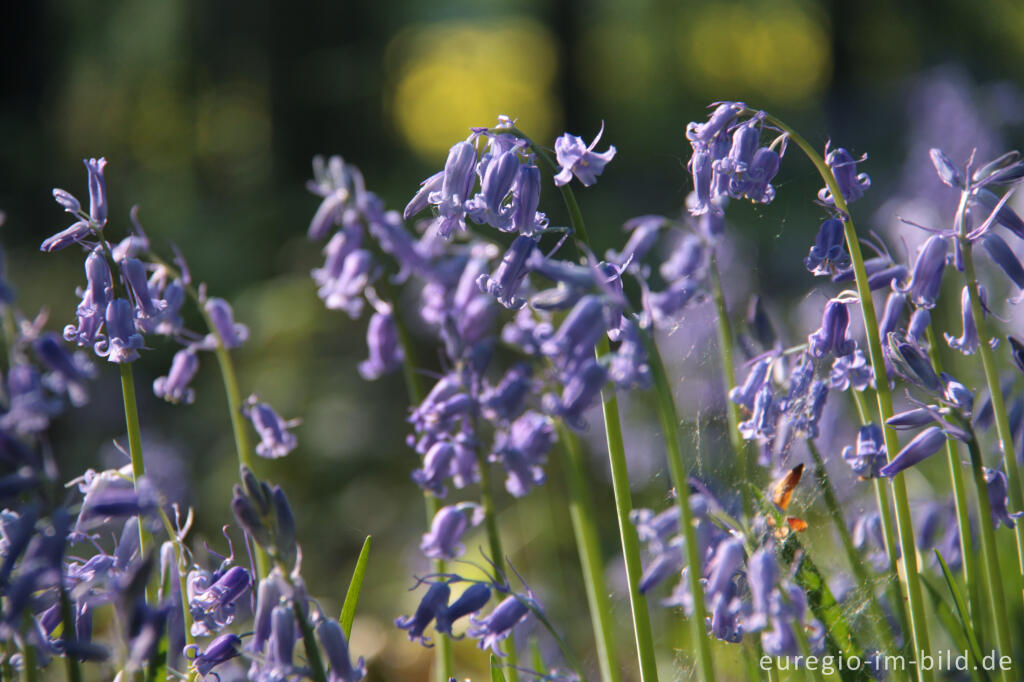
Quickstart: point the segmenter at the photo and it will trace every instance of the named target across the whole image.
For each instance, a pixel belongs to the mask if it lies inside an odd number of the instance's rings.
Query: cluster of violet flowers
[[[2,604],[0,678],[35,680],[41,672],[56,674],[55,658],[63,658],[69,680],[82,680],[87,666],[104,679],[200,679],[233,672],[251,680],[357,681],[366,674],[362,659],[352,664],[344,628],[307,595],[291,506],[283,490],[254,476],[247,432],[235,430],[242,475],[230,506],[235,523],[242,532],[244,551],[237,556],[225,525],[225,554],[209,547],[200,555],[187,546],[195,512],[171,501],[160,488],[159,477],[146,476],[132,365],[160,336],[179,345],[168,373],[152,382],[154,395],[173,403],[191,403],[196,396],[189,385],[197,373],[199,353],[215,354],[224,371],[232,423],[250,422],[259,438],[255,453],[270,460],[288,454],[297,444],[292,425],[255,396],[241,402],[228,351],[243,344],[248,333],[224,299],[207,296],[205,285],[194,285],[184,258],[177,252],[170,263],[158,257],[132,209],[130,235],[115,243],[109,239],[105,159],[87,159],[89,210],[69,191],[54,189],[55,199],[75,221],[42,243],[44,253],[76,248],[83,252],[86,283],[78,292],[77,320],[60,335],[45,330],[46,314],[27,320],[16,307],[13,289],[5,280],[0,288],[5,346],[3,408],[0,429],[4,465],[0,589]],[[126,418],[127,442],[114,442],[125,456],[125,465],[105,470],[90,469],[64,485],[45,431],[65,409],[86,403],[89,384],[99,371],[88,352],[120,367]],[[208,329],[200,333],[184,327],[182,310],[189,301],[198,307]],[[98,622],[115,624],[95,631]]]
[[[737,102],[720,102],[706,119],[686,126],[693,190],[679,216],[644,215],[624,221],[622,244],[599,252],[588,236],[575,189],[594,186],[618,152],[566,132],[547,149],[503,117],[452,145],[442,170],[424,180],[402,213],[387,209],[357,168],[337,157],[316,157],[309,189],[322,200],[308,226],[308,239],[324,243],[324,264],[311,272],[319,299],[354,320],[366,316],[367,357],[357,368],[366,381],[402,371],[408,393],[408,475],[428,502],[419,562],[409,575],[420,602],[393,622],[411,641],[435,650],[435,680],[456,678],[452,644],[466,636],[491,654],[491,679],[587,679],[656,681],[659,672],[652,625],[680,616],[690,627],[684,653],[703,682],[720,679],[722,646],[740,647],[752,661],[823,655],[865,662],[842,679],[882,676],[879,656],[916,658],[913,678],[933,679],[922,659],[946,635],[979,664],[987,654],[1012,655],[1024,569],[1024,496],[1019,473],[1024,410],[1017,372],[1024,373],[1024,345],[999,326],[1024,297],[1024,269],[1011,243],[1024,237],[1024,222],[1009,203],[1024,176],[1024,162],[1015,151],[983,163],[930,150],[937,180],[960,199],[948,227],[900,221],[927,236],[913,254],[857,232],[850,207],[872,187],[863,156],[826,142],[823,154],[774,116]],[[367,673],[348,653],[352,603],[334,620],[307,594],[296,522],[284,489],[256,475],[298,447],[295,426],[255,395],[243,401],[230,355],[249,335],[228,304],[195,282],[182,255],[161,259],[132,209],[130,233],[118,242],[109,238],[104,159],[88,159],[89,210],[69,191],[53,192],[74,223],[43,242],[42,251],[81,249],[86,277],[74,320],[60,335],[46,330],[46,315],[25,319],[0,271],[0,304],[6,348],[0,424],[3,510],[0,514],[0,677],[31,673],[64,658],[68,679],[80,680],[85,664],[123,680],[234,675],[260,681],[356,682]],[[161,339],[177,347],[168,372],[152,381],[156,397],[190,404],[201,356],[220,365],[240,468],[230,505],[236,531],[201,555],[189,549],[193,512],[172,503],[145,469],[132,363]],[[813,199],[824,213],[802,265],[820,286],[808,300],[821,302],[820,325],[787,338],[772,322],[766,297],[754,296],[743,319],[733,319],[718,260],[733,238],[725,215],[735,203],[770,204],[784,157],[796,147],[808,157],[826,183]],[[508,552],[498,512],[547,483],[548,468],[561,467],[594,631],[593,656],[578,657]],[[682,447],[674,387],[661,354],[702,305],[716,309],[724,419],[693,418],[720,438],[734,482],[697,469],[694,449]],[[85,472],[64,485],[44,432],[65,409],[83,404],[99,368],[88,352],[119,367],[126,417],[123,467]],[[641,394],[657,413],[668,470],[664,508],[633,507],[617,398]],[[602,548],[580,438],[602,420],[618,525],[619,546]],[[624,565],[632,637],[610,615],[607,562]],[[812,529],[841,550],[848,567],[838,572],[806,536]],[[544,187],[560,193],[570,224],[553,225]],[[948,475],[952,501],[920,492]],[[184,306],[195,304],[207,329],[185,328]],[[528,664],[520,655],[528,639],[538,645]],[[359,598],[362,566],[345,600]],[[945,329],[947,299],[959,326]],[[93,633],[109,611],[116,627]],[[940,451],[947,457],[941,473],[931,462]],[[649,599],[668,610],[651,618]]]

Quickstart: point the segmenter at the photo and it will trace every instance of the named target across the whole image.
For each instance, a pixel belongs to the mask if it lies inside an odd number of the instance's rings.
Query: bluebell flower
[[[427,557],[434,558],[453,559],[464,554],[465,546],[460,543],[462,537],[472,525],[478,525],[483,519],[483,509],[478,505],[467,503],[463,504],[443,506],[434,516],[430,531],[423,535],[420,548]]]
[[[856,159],[845,149],[840,147],[827,152],[825,160],[833,174],[841,192],[847,204],[851,203],[862,197],[866,189],[870,188],[870,177],[865,173],[857,173],[856,164],[866,160],[866,156]],[[818,194],[819,200],[828,205],[835,205],[830,188],[826,187],[820,190]]]
[[[536,386],[531,376],[533,370],[528,363],[516,363],[504,375],[498,385],[484,391],[480,399],[482,414],[490,420],[501,421],[511,420],[521,413],[526,400]]]
[[[895,414],[886,421],[887,425],[898,430],[903,430],[916,428],[933,424],[939,421],[939,413],[932,407],[919,407]]]
[[[546,355],[556,357],[556,361],[563,365],[570,359],[592,353],[594,346],[607,329],[604,306],[600,298],[594,295],[589,295],[580,299],[567,316],[553,336],[542,344],[541,351]]]
[[[444,180],[445,172],[442,170],[427,178],[421,182],[420,188],[406,206],[403,212],[403,217],[407,220],[424,210],[431,203],[429,198],[431,194],[440,191]]]
[[[856,345],[853,339],[849,337],[848,329],[849,325],[849,314],[846,304],[839,300],[833,299],[827,303],[823,315],[821,328],[808,337],[809,354],[816,358],[821,358],[830,353],[837,357],[849,355],[854,351]]]
[[[653,384],[652,371],[648,359],[646,347],[641,336],[642,332],[634,321],[628,320],[622,325],[619,335],[619,346],[610,356],[608,363],[608,377],[619,389],[630,390],[634,388],[647,389]]]
[[[892,291],[887,297],[883,312],[883,315],[879,325],[880,338],[884,340],[888,338],[890,333],[895,332],[899,327],[899,321],[905,307],[907,298],[906,294],[895,291]]]
[[[943,429],[937,426],[930,426],[922,431],[903,448],[891,461],[879,470],[880,475],[886,477],[892,477],[908,468],[917,464],[934,454],[945,444],[947,437]]]
[[[251,395],[242,409],[243,415],[251,422],[260,437],[261,441],[256,447],[256,451],[260,456],[268,458],[279,458],[285,456],[297,447],[297,437],[289,430],[299,424],[301,420],[285,420],[278,415],[269,404],[260,401],[257,396]]]
[[[73,244],[81,242],[93,234],[93,228],[88,222],[79,220],[63,230],[53,235],[42,242],[40,250],[44,252],[52,252],[64,249]]]
[[[694,191],[694,199],[689,208],[690,214],[699,216],[711,213],[722,213],[720,203],[714,201],[715,196],[712,191],[712,182],[714,178],[713,158],[709,151],[701,149],[695,149],[688,164],[689,169],[693,177]]]
[[[742,436],[747,440],[757,440],[762,443],[771,439],[776,434],[776,423],[778,415],[778,407],[775,402],[774,393],[770,383],[766,383],[757,391],[750,420],[739,423],[738,428]]]
[[[108,305],[105,314],[105,325],[107,337],[97,342],[95,346],[96,353],[102,357],[106,357],[110,362],[119,363],[131,362],[139,358],[138,350],[144,347],[143,336],[136,331],[134,311],[133,307],[127,299],[113,299]]]
[[[584,186],[589,187],[596,183],[597,176],[601,175],[605,167],[614,157],[617,149],[612,145],[603,153],[593,152],[604,131],[603,122],[601,129],[588,147],[581,137],[566,133],[556,139],[554,147],[557,161],[560,167],[559,173],[554,176],[554,181],[557,186],[564,186],[575,176]]]
[[[637,586],[638,591],[642,594],[646,594],[671,576],[678,576],[684,565],[683,550],[684,539],[680,536],[676,536],[666,544],[657,548],[651,560],[644,568]]]
[[[480,640],[479,645],[480,650],[490,648],[495,655],[504,656],[499,647],[499,643],[511,635],[514,627],[524,620],[529,613],[527,606],[517,596],[513,595],[505,599],[485,618],[471,617],[471,626],[467,632],[470,637]]]
[[[1000,200],[998,196],[983,187],[975,190],[971,197],[973,206],[977,206],[981,208],[987,213],[991,214],[994,222],[1001,225],[1020,238],[1024,238],[1024,220],[1014,212],[1010,206]]]
[[[757,361],[750,369],[742,385],[730,389],[728,396],[730,400],[736,404],[744,407],[748,410],[753,410],[756,397],[761,388],[770,380],[770,374],[774,361],[774,357],[766,356]]]
[[[921,344],[926,341],[926,336],[927,330],[931,323],[931,316],[928,308],[916,308],[912,314],[907,329],[907,335],[908,339],[916,343]]]
[[[345,311],[352,319],[359,318],[364,306],[362,295],[375,276],[375,262],[372,254],[366,249],[356,249],[344,258],[340,272],[335,277],[325,279],[318,290],[318,294],[328,309]]]
[[[132,297],[138,310],[137,317],[141,319],[155,317],[163,306],[162,302],[155,302],[150,293],[148,277],[145,266],[142,262],[134,258],[128,258],[120,262],[122,278]]]
[[[469,201],[476,177],[477,151],[470,142],[463,141],[456,144],[450,149],[440,190],[430,195],[429,202],[436,205],[440,216],[435,223],[437,233],[443,238],[447,239],[456,231],[465,231],[466,203]]]
[[[451,442],[439,441],[432,445],[425,454],[422,468],[413,472],[412,478],[421,488],[434,494],[435,497],[442,498],[446,496],[447,489],[443,482],[451,475],[455,454],[455,449]]]
[[[218,337],[224,348],[231,349],[239,347],[248,339],[248,329],[245,325],[235,322],[233,311],[229,303],[221,298],[210,298],[204,303],[204,308],[216,332],[216,338],[211,334],[204,343],[204,347],[214,348],[218,346]]]
[[[505,485],[507,491],[514,497],[523,497],[535,486],[543,483],[546,478],[543,468],[547,454],[554,445],[556,438],[554,426],[550,418],[537,412],[528,411],[511,423],[507,430],[500,431],[495,435],[494,450],[490,460],[500,462],[506,470],[507,474]]]
[[[643,508],[635,508],[630,513],[630,519],[636,528],[639,540],[656,548],[668,542],[671,537],[677,535],[679,531],[679,520],[681,513],[678,505],[673,505],[660,512],[656,513],[652,510]]]
[[[943,387],[939,377],[934,370],[931,362],[917,345],[900,338],[897,333],[890,333],[883,348],[887,358],[898,375],[934,394],[940,393]]]
[[[503,231],[511,230],[512,216],[512,207],[504,202],[512,189],[518,173],[519,161],[516,151],[509,150],[489,160],[481,177],[481,192],[466,203],[467,211],[472,220],[479,224],[486,224]]]
[[[1024,290],[1024,268],[1011,248],[1000,236],[993,232],[988,232],[980,240],[982,245],[991,258],[1014,284],[1020,290]]]
[[[586,422],[582,415],[600,396],[600,392],[607,380],[607,371],[592,357],[584,357],[568,375],[560,395],[548,394],[544,396],[544,406],[546,410],[560,417],[572,428],[579,431],[586,428]]]
[[[862,350],[858,349],[852,354],[837,358],[833,362],[829,378],[830,389],[845,391],[851,388],[857,391],[863,391],[874,383],[874,377],[872,368]]]
[[[658,292],[644,291],[644,309],[647,316],[656,327],[666,329],[678,323],[679,316],[690,303],[698,301],[702,292],[702,286],[695,280],[684,277],[671,283],[665,290]]]
[[[90,201],[90,221],[101,228],[106,224],[108,213],[104,170],[107,163],[106,159],[102,157],[98,159],[92,158],[83,161],[87,169]]]
[[[941,181],[948,186],[955,189],[963,189],[965,184],[963,175],[948,156],[941,150],[937,148],[932,148],[929,153],[932,162]]]
[[[724,157],[717,159],[714,163],[714,172],[729,175],[741,174],[746,171],[758,146],[760,135],[756,120],[752,119],[746,123],[735,127],[732,132],[731,142],[728,154]]]
[[[429,257],[421,243],[415,240],[402,224],[396,211],[388,211],[378,220],[374,220],[369,223],[370,232],[384,252],[392,256],[399,266],[399,271],[389,279],[396,284],[404,283],[413,273],[427,278],[432,273]]]
[[[847,446],[843,449],[842,456],[854,472],[862,479],[878,477],[880,469],[887,463],[887,457],[882,430],[877,424],[871,423],[860,427],[855,447]]]
[[[369,358],[359,364],[358,369],[361,376],[367,380],[374,380],[384,375],[395,371],[400,368],[404,357],[394,316],[389,306],[381,304],[376,312],[371,316],[367,331],[367,342],[369,353]]]
[[[822,223],[817,234],[816,240],[804,262],[805,267],[816,276],[831,275],[837,270],[849,267],[850,260],[845,248],[844,225],[842,221],[837,218],[830,218]]]
[[[547,216],[537,210],[540,202],[541,184],[541,176],[538,167],[531,163],[521,163],[518,168],[513,197],[512,228],[521,235],[530,236],[547,228],[549,223]]]
[[[404,616],[395,620],[395,625],[401,629],[407,630],[410,641],[418,641],[425,646],[430,646],[429,639],[423,634],[427,626],[436,618],[437,614],[447,608],[450,595],[450,588],[445,582],[438,582],[431,585],[412,616]]]
[[[959,337],[955,337],[948,333],[943,334],[948,345],[966,355],[971,355],[978,351],[979,339],[977,329],[974,323],[969,287],[963,286],[961,296],[961,305],[962,333]]]
[[[1024,511],[1020,511],[1010,514],[1007,508],[1008,496],[1008,484],[1006,475],[999,469],[984,468],[984,476],[986,483],[993,526],[996,530],[1002,524],[1011,529],[1015,527],[1015,520],[1024,515]]]
[[[521,235],[513,241],[493,275],[482,274],[477,278],[476,283],[480,290],[495,297],[502,306],[510,309],[517,310],[525,304],[526,300],[517,296],[519,289],[525,280],[530,271],[528,263],[536,247],[536,242],[530,237]]]
[[[745,175],[743,189],[743,195],[754,202],[764,204],[771,203],[774,199],[776,191],[771,182],[778,173],[781,163],[781,155],[776,151],[768,147],[761,147],[755,153]]]
[[[0,419],[0,427],[21,434],[32,434],[44,432],[49,426],[51,417],[58,415],[62,408],[61,401],[47,394],[44,390],[40,374],[34,366],[19,364],[9,368],[7,376],[7,409]]]
[[[234,620],[237,600],[247,592],[251,585],[251,578],[247,569],[235,565],[225,571],[212,574],[208,571],[194,570],[189,573],[187,581],[187,596],[189,608],[193,621],[191,632],[193,636],[204,636],[212,634],[224,628]]]
[[[233,633],[225,633],[212,640],[203,651],[192,659],[192,665],[197,673],[201,676],[207,675],[217,666],[238,656],[242,638]]]
[[[717,104],[715,109],[705,123],[692,122],[687,125],[686,136],[691,143],[702,144],[708,144],[733,121],[746,106],[740,102],[722,102]]]
[[[684,278],[700,279],[707,260],[707,250],[702,240],[695,235],[686,234],[676,243],[668,258],[663,261],[659,268],[659,272],[666,281],[673,281]]]
[[[946,372],[942,372],[939,376],[943,386],[943,396],[946,401],[960,410],[963,414],[968,415],[972,412],[974,401],[974,393]]]
[[[455,621],[468,615],[474,614],[481,610],[490,599],[491,591],[489,587],[482,583],[473,583],[451,605],[443,609],[439,609],[435,616],[435,628],[437,632],[452,635],[452,626]]]
[[[352,665],[348,644],[343,631],[338,622],[332,619],[325,619],[321,617],[315,626],[315,633],[329,665],[328,676],[328,682],[357,682],[365,676],[365,664],[363,658],[359,658],[356,663]]]
[[[58,188],[53,188],[52,194],[56,202],[63,207],[65,211],[74,215],[81,211],[81,205],[78,199],[73,195],[65,190]]]
[[[946,238],[940,235],[933,235],[927,240],[918,253],[910,281],[904,286],[896,288],[902,293],[907,293],[913,302],[919,307],[928,308],[933,308],[941,286],[942,275],[947,262],[947,254],[948,246]]]
[[[198,371],[199,365],[197,354],[194,348],[188,347],[178,351],[174,356],[168,374],[155,379],[153,385],[154,394],[172,403],[181,403],[190,404],[194,401],[195,391],[188,386]]]
[[[642,260],[651,250],[657,242],[661,229],[668,221],[665,217],[656,215],[646,215],[630,219],[624,225],[624,229],[629,232],[629,238],[620,252],[610,248],[605,255],[607,262],[621,266],[625,264]]]
[[[253,620],[253,635],[247,646],[247,650],[258,654],[263,653],[264,648],[272,633],[273,621],[273,612],[279,603],[286,590],[279,572],[275,571],[259,582]]]

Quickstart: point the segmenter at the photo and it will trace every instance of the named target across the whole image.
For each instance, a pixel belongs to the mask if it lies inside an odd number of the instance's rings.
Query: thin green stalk
[[[141,478],[145,476],[141,437],[141,432],[134,386],[132,365],[128,362],[121,362],[120,367],[123,400],[133,478],[133,486],[137,489]],[[151,540],[149,532],[146,530],[143,518],[139,517],[139,556],[145,556]],[[154,595],[150,594],[153,586],[146,584],[146,601],[152,603]]]
[[[822,157],[803,137],[777,118],[767,115],[764,119],[786,133],[814,165],[831,192],[837,210],[844,218],[844,236],[855,274],[856,287],[861,306],[870,359],[875,378],[878,410],[888,456],[894,458],[899,449],[897,434],[886,423],[894,412],[874,305],[858,237],[850,212],[837,181]],[[901,553],[901,563],[908,601],[910,630],[913,641],[919,681],[924,682],[933,679],[933,674],[922,665],[921,657],[930,652],[927,618],[920,580],[913,528],[905,479],[902,472],[891,479],[890,488],[894,502],[896,527]]]
[[[22,663],[22,679],[26,682],[37,682],[39,678],[38,675],[39,672],[36,653],[34,646],[26,642],[23,648],[22,653],[23,658]]]
[[[500,573],[496,577],[499,581],[507,579],[506,562],[498,527],[493,497],[490,470],[486,457],[481,449],[477,448],[476,452],[480,477],[480,488],[481,504],[484,510],[485,517],[484,521],[491,558]],[[514,636],[510,636],[504,641],[503,645],[508,665],[508,676],[509,682],[518,682],[517,657]]]
[[[960,458],[953,440],[947,440],[945,446],[949,473],[954,495],[954,500],[958,524],[958,535],[961,549],[964,584],[968,589],[972,618],[980,620],[981,612],[978,596],[975,561],[966,491]],[[926,337],[929,347],[929,356],[936,372],[942,372],[942,366],[937,339],[932,324],[926,329]]]
[[[971,464],[977,499],[982,552],[983,558],[981,562],[985,569],[989,600],[999,653],[1009,655],[1014,651],[999,567],[998,551],[996,544],[989,497],[983,469],[982,455],[973,428],[970,432],[972,436],[967,445],[970,456]],[[1006,682],[1011,682],[1012,672],[1004,670],[1001,677]],[[969,427],[969,423],[962,426]]]
[[[699,550],[699,545],[690,505],[689,484],[679,440],[678,418],[674,399],[665,368],[653,338],[645,336],[657,399],[657,409],[666,448],[671,479],[676,492],[676,503],[680,511],[679,524],[684,540],[688,568],[687,575],[689,589],[693,598],[693,614],[689,620],[692,640],[691,645],[696,647],[696,657],[701,679],[707,681],[715,679],[710,643],[705,624],[707,617],[703,586],[701,580],[703,570]]]
[[[709,272],[712,285],[712,293],[716,309],[717,325],[720,355],[726,394],[736,385],[735,368],[733,356],[733,336],[732,327],[717,264],[716,253],[711,252]],[[750,470],[750,456],[746,441],[741,436],[739,429],[741,418],[738,404],[726,399],[729,441],[739,467],[738,479],[747,481]],[[749,486],[743,486],[742,500],[744,515],[751,519],[753,512],[753,501]]]
[[[605,389],[601,394],[608,455],[612,478],[613,491],[628,585],[633,626],[642,682],[656,682],[658,678],[656,660],[647,601],[645,596],[641,594],[638,587],[642,572],[638,537],[634,526],[629,517],[633,508],[617,401],[614,391]],[[599,345],[599,355],[608,352],[608,341],[603,337]]]
[[[159,513],[166,533],[174,544],[177,551],[178,561],[177,569],[185,637],[186,645],[195,644],[195,639],[191,632],[191,628],[193,621],[188,602],[187,581],[187,572],[188,566],[186,549],[169,518],[163,508],[159,507]]]
[[[886,617],[875,597],[874,582],[869,574],[862,556],[855,547],[846,524],[839,501],[827,473],[824,460],[816,444],[811,440],[807,440],[807,445],[815,464],[814,474],[830,517],[838,533],[849,563],[857,580],[867,592],[867,602],[872,618],[872,624],[883,647],[887,652],[896,653],[897,648],[890,629],[886,626]]]
[[[577,436],[559,422],[558,430],[565,454],[569,496],[569,510],[582,571],[589,612],[594,634],[601,677],[605,682],[618,682],[621,678],[615,652],[615,635],[608,590],[604,577],[604,568],[597,530],[596,515],[585,473],[585,468]]]
[[[1011,509],[1015,511],[1024,509],[1024,498],[1022,494],[1021,481],[1010,424],[995,362],[990,344],[992,338],[982,307],[971,244],[961,235],[960,244],[963,255],[964,277],[969,294],[972,316],[978,335],[979,342],[978,347],[991,400],[1003,463],[1008,483],[1008,492]],[[1017,523],[1014,528],[1015,535],[1019,575],[1024,579],[1024,524]],[[965,208],[966,194],[958,214],[958,223],[962,223],[962,215]]]

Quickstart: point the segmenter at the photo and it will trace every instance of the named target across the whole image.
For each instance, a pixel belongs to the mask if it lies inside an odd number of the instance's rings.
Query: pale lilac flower
[[[485,618],[471,618],[472,625],[467,633],[471,638],[480,639],[479,648],[484,649],[490,648],[493,653],[500,656],[504,655],[499,648],[499,643],[511,635],[514,627],[524,620],[529,613],[527,606],[517,597],[513,595],[504,600]]]
[[[756,394],[750,419],[739,424],[738,429],[743,437],[747,440],[757,440],[764,444],[776,434],[776,423],[778,415],[778,406],[775,402],[774,393],[770,383],[764,383]]]
[[[959,337],[955,337],[948,333],[943,334],[950,347],[955,349],[966,355],[971,355],[978,351],[979,339],[977,329],[974,323],[969,288],[964,285],[961,295],[961,315],[963,332]]]
[[[495,435],[494,451],[490,459],[501,463],[506,470],[507,474],[505,485],[507,491],[514,497],[523,497],[535,486],[543,483],[546,479],[543,468],[547,454],[556,441],[554,426],[550,418],[537,412],[529,411],[517,419],[505,430],[500,431]]]
[[[555,149],[557,161],[560,167],[560,172],[554,177],[554,181],[557,186],[564,186],[575,176],[584,186],[589,187],[596,183],[597,176],[601,175],[606,164],[612,160],[616,153],[616,148],[612,145],[604,153],[597,153],[593,151],[603,134],[604,128],[603,123],[601,129],[589,147],[584,143],[583,138],[565,133],[555,141]]]
[[[80,220],[58,233],[44,240],[39,249],[44,252],[52,252],[64,249],[73,244],[78,243],[92,235],[92,226],[87,222]]]
[[[702,123],[691,122],[687,125],[686,134],[687,139],[696,144],[709,144],[746,106],[741,102],[723,102],[718,104],[706,122]]]
[[[684,564],[682,549],[684,540],[678,536],[657,550],[653,558],[644,569],[637,586],[639,592],[644,595],[671,576],[679,574]]]
[[[107,337],[97,342],[94,348],[97,354],[102,357],[107,357],[108,361],[118,363],[131,362],[139,358],[138,350],[144,347],[144,341],[142,336],[136,332],[134,309],[130,302],[125,299],[113,299],[107,306],[105,317],[105,324]]]
[[[707,261],[707,250],[702,240],[694,234],[686,234],[676,244],[669,257],[659,266],[659,272],[666,281],[674,281],[686,278],[691,279],[699,279]]]
[[[233,633],[225,633],[212,640],[202,653],[192,659],[192,665],[200,676],[204,676],[208,674],[218,665],[238,656],[241,645],[241,638]]]
[[[92,158],[83,161],[87,169],[90,200],[90,218],[92,223],[102,228],[106,224],[108,213],[104,170],[107,163],[106,159],[102,157],[98,159]]]
[[[395,371],[400,368],[404,357],[394,316],[389,307],[381,305],[377,311],[371,316],[367,331],[367,343],[369,351],[368,359],[360,363],[358,369],[361,376],[367,380],[374,380],[384,375]]]
[[[465,546],[461,544],[460,540],[470,527],[479,524],[483,519],[483,509],[478,505],[468,503],[442,507],[433,518],[430,531],[423,535],[420,548],[427,557],[434,558],[453,559],[464,554]]]
[[[879,324],[880,336],[884,344],[890,333],[896,331],[899,326],[899,321],[905,307],[907,298],[906,294],[894,291],[887,296],[882,318]]]
[[[347,640],[339,623],[332,619],[325,619],[321,617],[315,628],[316,637],[322,648],[329,665],[328,676],[328,682],[357,682],[365,676],[365,661],[360,657],[354,665],[352,664]]]
[[[340,271],[336,277],[324,280],[317,293],[328,309],[345,311],[353,320],[361,315],[364,305],[362,294],[375,276],[375,262],[372,254],[366,249],[357,249],[345,257]]]
[[[546,215],[538,211],[541,189],[541,176],[538,167],[531,163],[521,163],[519,166],[513,196],[512,228],[521,235],[530,236],[547,228],[549,223]]]
[[[239,566],[234,566],[225,571],[212,574],[208,571],[196,570],[190,572],[187,581],[187,595],[189,608],[193,619],[191,631],[193,636],[205,636],[215,633],[230,624],[234,619],[237,600],[242,597],[251,585],[251,578],[247,570]]]
[[[245,325],[235,322],[232,308],[228,302],[221,298],[210,298],[203,305],[217,335],[211,334],[207,338],[203,346],[212,349],[223,343],[224,348],[231,349],[241,346],[248,337],[249,330]]]
[[[465,231],[466,206],[476,179],[477,152],[470,142],[463,141],[456,144],[450,150],[446,163],[441,189],[429,196],[429,202],[436,205],[440,216],[436,222],[437,233],[443,238],[448,239],[456,230]]]
[[[418,641],[425,646],[430,646],[428,637],[423,634],[426,628],[436,617],[440,613],[447,608],[450,595],[450,587],[445,583],[439,582],[431,585],[412,616],[404,616],[395,620],[395,625],[401,629],[407,630],[410,641]]]
[[[443,481],[451,475],[456,452],[452,443],[445,441],[437,441],[425,453],[422,468],[414,471],[412,475],[413,480],[423,489],[432,493],[435,497],[442,498],[446,496],[447,489]]]
[[[516,150],[510,150],[490,159],[481,177],[481,192],[467,202],[466,206],[470,219],[479,224],[486,224],[503,231],[512,230],[512,206],[504,202],[511,191],[516,180],[519,166],[519,159]]]
[[[531,379],[532,370],[530,365],[526,363],[517,363],[507,371],[497,386],[487,389],[482,395],[480,400],[483,415],[492,420],[511,420],[521,412],[527,398],[535,386],[535,382]]]
[[[197,354],[194,348],[189,347],[178,351],[172,360],[171,368],[166,376],[157,377],[153,384],[154,395],[173,403],[179,403],[190,404],[194,401],[195,391],[188,386],[198,371],[199,365]]]
[[[874,379],[872,367],[861,350],[857,349],[852,354],[836,358],[833,362],[829,378],[830,388],[842,391],[852,388],[857,391],[863,391],[869,386],[873,385]]]
[[[562,418],[571,428],[580,431],[586,428],[586,421],[583,417],[583,413],[598,400],[601,391],[607,379],[607,371],[592,357],[586,357],[579,362],[568,376],[560,395],[548,394],[544,396],[544,406],[546,410]]]
[[[285,420],[278,415],[269,404],[261,401],[255,395],[250,396],[242,410],[243,415],[250,420],[261,439],[260,443],[256,447],[256,452],[261,456],[274,459],[285,456],[297,447],[297,437],[289,430],[302,422],[297,419]]]
[[[1024,290],[1024,268],[1010,247],[1000,236],[993,232],[988,232],[981,239],[981,244],[992,260],[1000,268],[1019,290]],[[1014,298],[1015,302],[1020,300],[1021,296]]]
[[[421,182],[420,188],[406,206],[403,212],[403,217],[407,220],[422,211],[431,203],[429,199],[430,195],[441,190],[445,175],[445,171],[439,171]]]
[[[749,410],[753,409],[756,396],[760,390],[769,380],[774,358],[765,356],[751,367],[743,384],[730,389],[728,396],[731,401]]]

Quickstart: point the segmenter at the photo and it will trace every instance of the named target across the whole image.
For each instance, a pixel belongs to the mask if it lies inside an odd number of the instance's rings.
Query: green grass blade
[[[982,670],[980,653],[981,649],[972,624],[969,618],[964,597],[957,584],[946,562],[937,548],[934,552],[940,564],[946,584],[953,598],[957,614],[964,634],[967,639],[970,651],[975,664],[975,669]]]
[[[356,564],[345,598],[339,618],[339,622],[345,635],[346,640],[350,638],[351,630],[366,569],[373,537],[368,535],[365,539]]]
[[[502,670],[501,664],[498,658],[493,654],[490,655],[491,675],[491,682],[506,682],[506,679]]]

